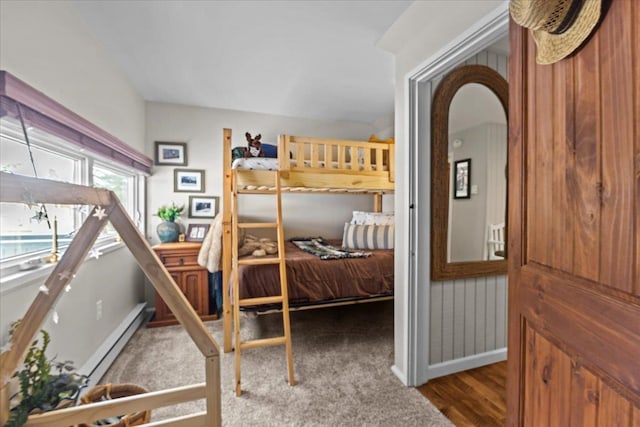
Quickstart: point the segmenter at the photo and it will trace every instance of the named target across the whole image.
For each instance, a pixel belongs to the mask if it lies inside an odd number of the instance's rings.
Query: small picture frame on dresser
[[[189,224],[186,235],[186,242],[202,242],[204,239],[209,229],[210,224]]]

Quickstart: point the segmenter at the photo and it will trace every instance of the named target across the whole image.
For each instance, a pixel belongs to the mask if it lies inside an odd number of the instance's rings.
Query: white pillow
[[[394,225],[365,225],[345,223],[344,229],[342,246],[345,248],[358,249],[394,249]]]
[[[353,215],[352,217],[351,224],[370,225],[393,225],[395,224],[393,212],[375,212],[353,211]]]

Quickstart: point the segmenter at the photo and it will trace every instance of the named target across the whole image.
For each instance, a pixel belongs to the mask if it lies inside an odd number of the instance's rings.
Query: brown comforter
[[[289,241],[285,248],[289,299],[291,304],[300,304],[376,296],[392,295],[394,280],[394,250],[371,250],[372,255],[367,258],[354,258],[334,260],[322,260],[316,256],[301,250]],[[259,265],[255,266],[243,265],[239,267],[240,299],[279,295],[280,287],[278,265]]]

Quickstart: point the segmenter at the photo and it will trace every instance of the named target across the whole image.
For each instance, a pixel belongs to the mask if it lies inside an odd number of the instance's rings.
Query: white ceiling
[[[110,1],[74,0],[74,4],[90,30],[105,47],[144,99],[155,101],[311,118],[373,122],[393,113],[394,85],[393,55],[375,46],[376,42],[412,2],[403,0],[387,1],[177,1]]]

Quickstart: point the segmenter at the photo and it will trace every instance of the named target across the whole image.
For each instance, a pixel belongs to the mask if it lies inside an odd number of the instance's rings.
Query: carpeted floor
[[[234,397],[234,353],[222,354],[221,363],[223,424],[227,426],[246,425],[275,426],[448,426],[453,425],[415,389],[403,386],[390,370],[393,360],[393,302],[387,302],[294,312],[290,313],[295,371],[298,384],[292,388],[287,384],[284,346],[248,350],[242,353],[242,397]],[[135,383],[152,391],[204,381],[204,360],[181,326],[138,330],[104,377],[102,383]],[[251,318],[242,317],[243,339],[281,335],[281,317],[278,313]],[[153,410],[152,421],[204,410],[204,401],[199,401]],[[222,321],[207,322],[208,327],[222,348]]]

